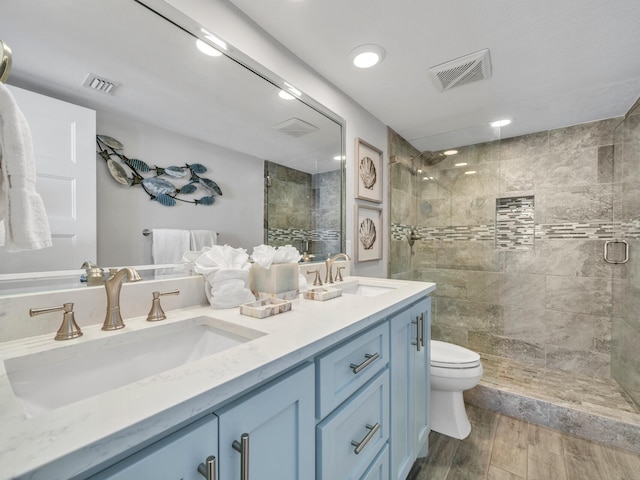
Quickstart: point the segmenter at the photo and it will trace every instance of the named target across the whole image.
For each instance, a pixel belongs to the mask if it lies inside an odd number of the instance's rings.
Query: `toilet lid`
[[[431,348],[431,365],[434,366],[449,368],[471,368],[480,365],[480,357],[477,353],[463,347],[450,343],[432,340],[430,344]]]

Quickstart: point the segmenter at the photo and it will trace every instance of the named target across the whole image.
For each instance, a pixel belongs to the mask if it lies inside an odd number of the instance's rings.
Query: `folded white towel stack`
[[[35,250],[52,246],[50,229],[43,201],[35,189],[36,177],[35,161],[31,133],[27,122],[11,94],[4,84],[0,83],[0,246],[5,245],[8,251]]]
[[[217,232],[210,230],[190,230],[191,242],[191,251],[197,251],[201,250],[205,247],[210,247],[217,244]]]
[[[205,291],[210,304],[214,308],[232,308],[248,302],[254,301],[255,297],[247,287],[250,266],[249,257],[245,249],[231,247],[227,245],[222,246],[216,245],[208,249],[195,260],[195,272],[205,275]]]
[[[164,264],[177,263],[181,262],[184,254],[190,250],[190,234],[188,230],[172,229],[152,229],[152,255],[154,264]]]

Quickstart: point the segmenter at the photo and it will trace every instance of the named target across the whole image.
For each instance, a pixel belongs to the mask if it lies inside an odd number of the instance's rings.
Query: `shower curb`
[[[504,387],[482,382],[472,389],[464,392],[464,398],[466,403],[501,414],[560,431],[617,448],[640,454],[640,414],[637,422],[631,421],[625,421],[585,411],[574,406],[565,404],[548,399],[535,398],[509,389]]]

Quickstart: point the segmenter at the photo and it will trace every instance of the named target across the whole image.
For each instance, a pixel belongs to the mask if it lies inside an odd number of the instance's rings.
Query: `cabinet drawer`
[[[389,480],[390,476],[389,463],[389,445],[387,443],[360,480]]]
[[[360,391],[318,425],[316,430],[317,446],[317,478],[326,480],[343,479],[359,479],[370,465],[389,437],[389,371],[385,369]]]
[[[218,418],[212,414],[207,417],[187,426],[90,478],[90,480],[116,480],[167,479],[200,480],[204,478],[197,470],[200,463],[204,463],[206,458],[210,456],[218,457]]]
[[[317,390],[318,400],[316,404],[316,415],[318,419],[322,419],[349,397],[386,366],[389,358],[389,330],[388,321],[365,332],[316,359],[317,377],[318,386]]]

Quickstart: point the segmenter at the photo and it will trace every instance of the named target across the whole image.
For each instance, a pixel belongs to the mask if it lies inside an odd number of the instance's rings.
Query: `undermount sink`
[[[27,415],[32,417],[61,407],[167,371],[216,354],[260,337],[265,333],[202,316],[182,321],[129,332],[123,331],[119,334],[86,341],[23,356],[7,359],[4,362],[9,381],[16,397],[20,400]]]
[[[347,281],[340,285],[339,286],[343,293],[349,295],[355,295],[371,297],[383,294],[394,290],[399,287],[397,285],[373,280],[370,282],[359,280],[357,281]]]

